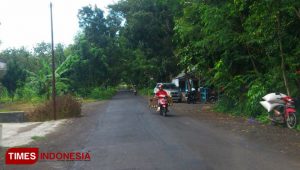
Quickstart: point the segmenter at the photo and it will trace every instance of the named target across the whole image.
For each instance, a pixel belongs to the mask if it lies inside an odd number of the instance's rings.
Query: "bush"
[[[0,85],[0,102],[6,103],[7,102],[11,101],[11,99],[7,90],[5,87],[1,86],[1,83]]]
[[[237,103],[231,98],[226,95],[223,95],[219,100],[216,105],[214,109],[216,110],[214,111],[226,113],[228,112],[232,112],[233,111],[233,107],[234,109],[237,105]]]
[[[253,81],[243,88],[242,87],[239,93],[237,89],[226,92],[226,94],[222,96],[218,103],[216,107],[217,111],[226,112],[233,113],[231,114],[246,116],[255,117],[265,112],[264,108],[261,106],[259,102],[261,101],[263,96],[267,94],[267,86],[262,82],[258,79]]]
[[[262,97],[267,94],[266,88],[265,88],[263,83],[257,82],[256,82],[252,84],[247,93],[247,99],[246,108],[248,115],[255,117],[260,114],[264,112],[265,111],[263,107],[261,106],[259,102],[262,101]]]
[[[57,119],[59,119],[71,117],[79,117],[81,114],[81,103],[70,95],[63,95],[65,96],[60,96],[56,98],[56,114]],[[48,101],[43,104],[38,106],[31,112],[25,115],[29,121],[43,121],[50,120],[54,119],[53,110],[53,101],[51,100],[52,101]]]
[[[101,87],[97,87],[95,88],[90,92],[89,97],[93,98],[94,99],[109,99],[113,96],[114,96],[117,90],[114,88],[110,87],[106,88]]]
[[[300,125],[298,120],[298,125],[296,126],[296,130],[300,131]]]
[[[149,88],[141,88],[143,89],[139,89],[138,92],[140,95],[149,96],[153,96],[153,89]]]
[[[35,90],[31,87],[30,87],[27,85],[23,86],[22,88],[18,88],[15,93],[15,100],[20,101],[38,101],[42,100],[43,97],[37,95],[36,90]]]

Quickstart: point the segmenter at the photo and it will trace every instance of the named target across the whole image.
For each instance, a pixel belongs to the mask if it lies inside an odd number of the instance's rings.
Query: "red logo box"
[[[37,148],[11,148],[7,150],[6,153],[5,158],[6,156],[6,164],[33,164],[37,162],[38,161],[39,153],[39,149]]]

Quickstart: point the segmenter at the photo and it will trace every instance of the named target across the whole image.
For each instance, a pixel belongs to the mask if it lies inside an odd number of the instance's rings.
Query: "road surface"
[[[6,169],[72,169],[79,170],[83,169],[90,170],[94,169],[105,170],[135,170],[140,169],[183,170],[187,169],[204,170],[246,170],[261,169],[266,170],[270,169],[274,170],[279,169],[300,169],[300,160],[287,154],[279,154],[274,149],[243,137],[233,132],[216,126],[212,123],[200,121],[187,116],[183,116],[171,110],[169,117],[163,117],[147,107],[147,102],[142,96],[135,96],[131,93],[123,91],[118,93],[112,100],[105,102],[100,102],[86,105],[84,109],[84,116],[80,118],[72,119],[57,132],[47,136],[46,139],[34,143],[30,146],[39,147],[41,152],[67,152],[72,151],[89,152],[91,156],[91,161],[39,161],[36,165],[16,166],[6,166]]]

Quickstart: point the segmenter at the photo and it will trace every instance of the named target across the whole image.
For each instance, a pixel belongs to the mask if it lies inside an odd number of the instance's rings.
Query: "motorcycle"
[[[208,100],[209,103],[214,104],[217,102],[217,97],[215,96],[210,96]]]
[[[286,124],[287,127],[291,129],[295,128],[297,124],[296,111],[294,103],[295,102],[293,98],[284,94],[280,93],[271,93],[267,95],[262,98],[266,101],[261,101],[260,103],[269,113],[269,118],[272,122],[272,124],[280,123],[281,124]],[[269,112],[273,111],[273,113]]]
[[[166,96],[159,96],[158,99],[158,105],[160,113],[160,115],[165,116],[163,117],[167,116],[168,108],[168,101]]]
[[[134,88],[133,92],[136,97],[137,94],[137,90],[135,89]]]
[[[217,95],[216,91],[214,90],[210,90],[209,93],[208,102],[212,104],[215,104],[216,103],[218,98]]]
[[[187,92],[187,102],[188,104],[192,103],[195,104],[197,100],[197,96],[196,92],[197,94],[196,90],[192,90],[192,91]]]

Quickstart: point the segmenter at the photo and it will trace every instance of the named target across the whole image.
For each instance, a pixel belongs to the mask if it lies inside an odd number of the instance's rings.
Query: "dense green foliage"
[[[91,96],[95,98],[102,98],[99,94],[108,89],[121,83],[135,84],[140,88],[152,88],[154,83],[168,81],[182,71],[192,71],[207,85],[212,85],[223,92],[218,104],[218,110],[244,115],[255,116],[264,111],[258,103],[262,96],[270,92],[282,92],[297,98],[300,94],[300,1],[296,0],[234,0],[230,1],[218,0],[122,0],[115,4],[110,6],[110,13],[105,17],[103,11],[95,6],[86,6],[79,10],[78,16],[81,32],[77,35],[73,44],[67,47],[58,44],[55,49],[56,59],[56,73],[58,81],[58,94],[73,93],[83,96]],[[0,59],[8,63],[7,74],[2,80],[4,90],[0,96],[7,95],[23,98],[30,98],[37,95],[48,98],[51,91],[50,52],[50,45],[46,43],[39,43],[32,54],[24,49],[9,49],[1,52]]]
[[[95,99],[110,99],[114,94],[115,96],[116,90],[116,89],[111,87],[107,88],[94,88],[90,93],[88,97]]]
[[[122,51],[122,61],[124,65],[124,69],[122,72],[123,77],[126,81],[143,87],[152,84],[156,81],[170,81],[170,78],[175,76],[181,71],[178,65],[179,59],[175,57],[174,50],[176,45],[173,43],[174,27],[174,17],[180,5],[176,1],[146,0],[129,0],[125,1],[121,1],[117,4],[110,7],[113,13],[118,15],[125,20],[123,27],[119,30],[118,39],[119,44]],[[155,80],[154,82],[151,79]]]
[[[253,1],[236,0],[234,1],[195,1],[183,2],[183,15],[177,18],[175,28],[177,45],[177,53],[181,60],[181,64],[187,67],[196,67],[200,76],[205,78],[207,83],[225,91],[219,105],[219,109],[226,111],[231,111],[243,114],[255,115],[262,112],[262,108],[258,103],[264,95],[270,92],[282,92],[297,97],[300,93],[300,75],[295,73],[300,69],[299,55],[300,21],[296,11],[299,11],[300,2],[295,0],[279,1],[275,0]]]

